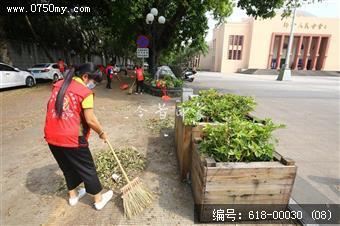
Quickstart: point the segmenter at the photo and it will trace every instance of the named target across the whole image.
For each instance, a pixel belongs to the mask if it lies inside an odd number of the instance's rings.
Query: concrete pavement
[[[340,107],[340,77],[293,77],[291,81],[276,81],[276,76],[268,75],[259,75],[227,74],[208,72],[199,72],[196,80],[192,83],[187,83],[187,86],[194,88],[195,92],[201,89],[215,88],[224,93],[233,93],[241,95],[249,95],[255,97],[258,104],[255,115],[262,118],[269,117],[273,119],[275,123],[282,123],[286,125],[286,129],[281,129],[275,132],[275,136],[280,140],[276,150],[285,156],[294,159],[298,167],[298,172],[293,191],[293,198],[300,204],[336,203],[340,204]]]

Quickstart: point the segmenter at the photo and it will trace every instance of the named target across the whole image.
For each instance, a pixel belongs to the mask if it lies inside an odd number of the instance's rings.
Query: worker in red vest
[[[136,77],[136,83],[137,83],[136,90],[135,94],[139,94],[138,93],[142,94],[144,86],[144,80],[143,69],[140,65],[138,66],[137,67],[135,71]]]
[[[112,65],[110,64],[108,64],[105,70],[106,71],[107,79],[107,83],[106,88],[111,89],[112,89],[111,84],[111,80],[113,79],[114,69]]]
[[[106,141],[107,137],[96,117],[94,113],[93,97],[94,99],[93,89],[98,81],[99,83],[102,79],[102,74],[97,72],[93,63],[86,63],[69,71],[65,79],[55,83],[49,100],[47,106],[47,111],[44,131],[46,140],[50,149],[65,177],[69,195],[69,204],[73,206],[87,193],[93,195],[95,208],[100,211],[113,196],[112,190],[102,194],[102,186],[97,175],[95,165],[89,147],[88,140],[90,133],[90,128],[98,134],[100,138]],[[86,189],[76,189],[83,182]]]
[[[63,74],[65,71],[65,65],[63,60],[61,59],[59,59],[57,65],[58,63],[58,67],[61,73]]]

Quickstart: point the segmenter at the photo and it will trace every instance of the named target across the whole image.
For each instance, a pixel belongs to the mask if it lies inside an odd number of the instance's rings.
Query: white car
[[[19,69],[6,64],[0,62],[0,88],[5,88],[18,86],[27,85],[25,86],[30,87],[35,86],[36,82],[32,74],[26,71],[23,71]]]
[[[35,65],[31,68],[28,69],[28,72],[29,71],[34,75],[35,79],[49,79],[55,81],[56,81],[63,78],[63,76],[59,69],[58,64],[56,63],[41,63]]]

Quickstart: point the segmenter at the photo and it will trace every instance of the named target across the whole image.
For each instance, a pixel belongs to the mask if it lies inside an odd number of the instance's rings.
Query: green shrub
[[[228,119],[227,122],[216,125],[211,125],[207,124],[203,129],[203,139],[199,146],[199,151],[213,158],[217,161],[224,162],[239,162],[262,161],[271,161],[273,158],[273,154],[275,150],[275,145],[278,141],[272,137],[272,133],[275,129],[284,127],[284,125],[276,125],[269,119],[265,119],[263,123],[257,123],[253,121],[233,116]]]
[[[165,75],[163,80],[165,81],[166,87],[171,88],[169,87],[174,87],[174,78],[173,77],[169,75]]]
[[[149,72],[145,71],[143,73],[144,77],[144,81],[148,83],[151,83],[153,79],[153,78]]]
[[[210,90],[200,91],[198,96],[194,97],[180,105],[180,110],[184,116],[184,125],[197,125],[197,123],[201,121],[216,122],[224,122],[232,116],[244,117],[252,111],[253,111],[256,105],[255,101],[252,97],[242,96],[231,94],[219,94],[216,90],[212,89]]]
[[[180,79],[175,79],[174,82],[174,87],[179,88],[183,87],[184,81]]]

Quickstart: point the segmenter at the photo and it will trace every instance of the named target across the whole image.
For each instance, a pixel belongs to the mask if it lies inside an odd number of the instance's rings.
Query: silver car
[[[36,83],[35,79],[31,73],[26,71],[24,71],[6,64],[0,62],[0,88],[6,88],[26,85],[27,87],[31,87],[35,85]]]

